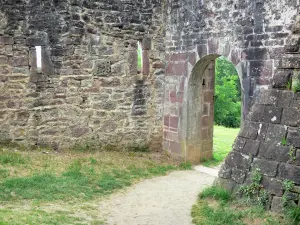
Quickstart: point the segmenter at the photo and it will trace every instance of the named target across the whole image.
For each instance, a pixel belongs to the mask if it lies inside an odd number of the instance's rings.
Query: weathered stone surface
[[[240,131],[239,136],[242,137],[255,140],[257,137],[259,129],[259,125],[258,123],[250,122],[246,120],[242,126],[242,127]]]
[[[225,163],[221,166],[221,167],[218,174],[220,178],[222,178],[227,179],[231,177],[232,170],[230,166]]]
[[[246,143],[247,139],[246,138],[238,137],[235,141],[233,145],[233,150],[237,151],[242,152]]]
[[[283,195],[283,191],[282,182],[279,180],[274,178],[270,178],[266,176],[263,176],[261,183],[265,189],[269,191],[271,193],[269,194],[275,195],[279,197],[281,197]]]
[[[278,163],[279,162],[274,161],[270,161],[256,158],[253,162],[253,168],[259,168],[261,173],[267,176],[271,177],[275,177],[277,173]]]
[[[283,114],[281,123],[288,126],[294,126],[292,127],[300,126],[300,116],[299,109],[297,108],[286,108],[283,110]]]
[[[277,143],[263,143],[260,145],[259,152],[259,156],[263,157],[270,160],[275,160],[279,162],[286,162],[290,159],[289,156],[290,147],[288,146],[283,146]]]
[[[266,142],[279,143],[286,137],[287,129],[288,128],[283,125],[276,125],[270,124],[268,130],[267,136],[266,138]]]
[[[244,170],[248,169],[251,163],[251,158],[248,156],[238,152],[231,152],[226,159],[226,163],[233,168],[236,168]]]
[[[290,107],[293,100],[294,94],[292,91],[280,91],[278,99],[278,103],[277,106],[280,107]]]
[[[256,156],[258,152],[260,144],[260,142],[252,140],[247,140],[242,152],[245,154],[251,155],[252,156]]]
[[[288,164],[283,164],[285,163],[281,164],[280,165],[278,170],[279,172],[279,177],[282,179],[288,179],[294,182],[299,185],[300,183],[300,167]]]
[[[273,82],[273,87],[276,88],[287,88],[289,82],[291,82],[292,71],[288,70],[277,70],[274,75]],[[278,105],[280,105],[279,103]]]
[[[266,90],[262,90],[261,94],[259,95],[257,100],[257,104],[270,105],[275,105],[273,106],[277,105],[279,92],[277,91],[279,90],[268,89]]]
[[[234,168],[232,170],[232,175],[231,175],[233,180],[238,183],[241,184],[243,183],[246,177],[246,172],[243,170],[238,169]]]
[[[293,147],[300,148],[300,129],[298,128],[290,128],[288,132],[287,141],[287,143],[293,146]]]
[[[279,124],[281,122],[282,112],[282,108],[274,107],[267,106],[264,111],[264,122],[268,123],[272,123]]]
[[[278,213],[282,213],[283,211],[283,201],[281,197],[278,197],[274,196],[272,200],[271,209],[272,212]]]
[[[262,121],[264,117],[265,105],[255,104],[252,108],[250,112],[249,113],[248,118],[249,120],[254,122],[258,122]]]

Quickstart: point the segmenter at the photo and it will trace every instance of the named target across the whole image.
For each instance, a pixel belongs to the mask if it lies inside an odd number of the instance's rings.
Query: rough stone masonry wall
[[[213,60],[220,55],[224,56],[236,66],[242,86],[243,119],[245,119],[259,92],[264,89],[271,88],[275,79],[281,79],[280,60],[285,53],[285,46],[290,40],[292,29],[300,4],[299,0],[286,0],[282,1],[264,0],[233,0],[229,1],[217,0],[205,0],[201,1],[187,0],[168,1],[168,14],[166,39],[167,65],[165,81],[164,126],[164,148],[175,155],[185,156],[188,152],[187,142],[194,137],[189,137],[189,124],[201,123],[199,118],[189,118],[187,111],[193,103],[194,99],[189,98],[188,94],[197,80],[194,76],[202,76],[201,71],[194,71],[205,61]]]
[[[1,0],[0,5],[0,141],[16,141],[33,145],[49,145],[56,149],[70,146],[79,140],[96,142],[104,145],[111,144],[120,146],[152,144],[158,148],[161,144],[162,130],[162,118],[164,65],[162,61],[164,54],[164,4],[159,0],[136,1],[132,0],[68,0],[64,1],[50,0]],[[142,41],[144,59],[143,74],[139,74],[137,70],[137,41]],[[36,63],[36,55],[35,46],[42,46],[42,72],[38,71]]]
[[[286,90],[299,83],[300,65],[300,15],[297,15],[295,23],[292,28],[292,34],[289,38],[285,48],[285,52],[279,64],[278,70],[273,83],[273,89],[265,90],[259,94],[237,138],[233,147],[233,151],[228,155],[220,171],[219,176],[220,183],[230,189],[236,189],[243,184],[249,185],[251,182],[251,175],[254,170],[258,169],[263,176],[262,183],[262,187],[270,193],[270,206],[272,211],[280,211],[283,201],[282,197],[285,192],[286,199],[297,205],[300,205],[300,88],[290,91]],[[283,181],[287,179],[297,184],[292,190],[287,192],[283,187]]]

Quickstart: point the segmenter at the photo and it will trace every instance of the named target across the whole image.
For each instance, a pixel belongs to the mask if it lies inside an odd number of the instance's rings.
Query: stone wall
[[[266,189],[269,194],[270,206],[272,211],[280,211],[283,201],[283,193],[287,200],[296,205],[300,205],[300,101],[300,87],[299,83],[300,65],[300,15],[298,15],[295,22],[292,27],[292,33],[289,38],[285,47],[285,53],[279,63],[278,69],[273,81],[273,89],[265,90],[259,94],[237,138],[233,147],[233,151],[228,155],[220,171],[219,176],[220,183],[231,190],[236,189],[242,185],[248,185],[252,182],[251,175],[257,168],[263,176],[262,183],[262,188]],[[296,186],[290,191],[284,190],[283,183],[284,179],[294,182]]]
[[[64,1],[50,0],[20,0],[16,1],[2,0],[0,6],[0,141],[16,141],[33,145],[48,145],[56,149],[68,147],[77,141],[94,142],[105,145],[110,144],[121,146],[128,145],[143,145],[150,144],[154,148],[161,148],[162,138],[162,119],[164,76],[164,65],[163,61],[165,52],[164,41],[165,30],[164,23],[164,5],[161,1],[153,0],[142,1],[124,0],[95,1],[87,0],[68,0]],[[144,60],[142,73],[137,71],[137,44],[139,40],[142,44]],[[37,68],[36,50],[35,46],[42,46],[42,69]]]
[[[281,59],[285,53],[285,45],[289,42],[293,42],[293,27],[299,7],[299,0],[274,1],[270,0],[265,1],[235,0],[230,1],[214,0],[195,1],[191,0],[177,0],[168,2],[168,13],[166,41],[167,63],[165,83],[164,122],[164,148],[173,154],[186,157],[194,155],[194,151],[201,151],[193,161],[198,162],[208,156],[205,144],[198,141],[203,139],[200,133],[188,132],[192,129],[201,130],[203,125],[199,117],[203,113],[193,113],[189,111],[202,112],[201,96],[199,90],[202,80],[198,77],[203,77],[207,64],[220,56],[224,56],[235,65],[239,75],[242,89],[243,119],[245,119],[261,90],[272,88],[276,81],[282,79],[282,67],[291,60],[298,60],[292,56],[281,64]]]

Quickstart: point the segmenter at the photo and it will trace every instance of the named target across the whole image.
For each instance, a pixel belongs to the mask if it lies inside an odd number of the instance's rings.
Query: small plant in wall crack
[[[288,154],[290,159],[290,160],[295,161],[296,159],[296,148],[293,146],[291,146]]]
[[[282,197],[282,202],[284,207],[287,206],[288,202],[288,193],[294,188],[295,184],[293,181],[286,179],[282,181],[282,184],[283,188],[285,191]]]
[[[281,145],[283,146],[287,146],[287,142],[286,138],[282,138]]]
[[[265,190],[261,184],[261,181],[263,177],[258,168],[257,168],[253,171],[252,176],[252,182],[248,185],[244,185],[240,188],[239,192],[245,197],[246,197],[246,201],[251,203],[255,203],[259,205],[264,206],[268,203],[269,199],[269,193]]]

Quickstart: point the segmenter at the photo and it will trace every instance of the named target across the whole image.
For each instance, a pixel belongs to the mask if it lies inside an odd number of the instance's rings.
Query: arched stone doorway
[[[213,137],[214,115],[215,78],[215,65],[216,59],[221,55],[213,54],[204,57],[197,62],[188,78],[185,96],[183,104],[182,127],[182,134],[185,151],[185,156],[186,160],[196,163],[204,160],[211,159],[213,155]]]

